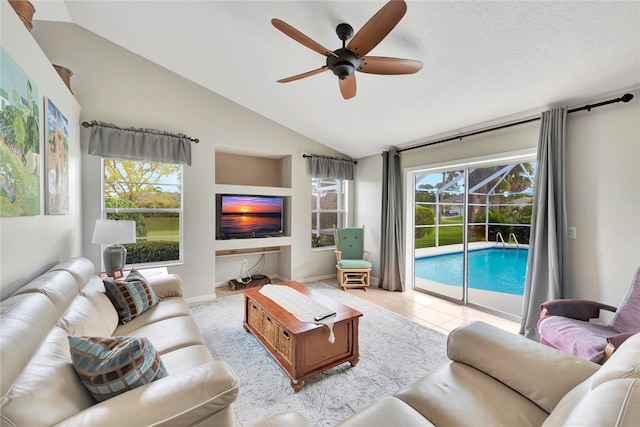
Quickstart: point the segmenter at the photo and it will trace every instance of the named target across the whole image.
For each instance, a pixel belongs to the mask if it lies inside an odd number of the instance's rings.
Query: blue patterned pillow
[[[124,324],[130,321],[158,303],[159,299],[142,274],[133,269],[125,279],[118,280],[106,279],[103,281],[107,295],[113,304],[118,314],[120,323]]]
[[[82,337],[68,336],[69,341],[72,363],[82,382],[94,397],[99,402],[167,376],[167,371],[155,348],[147,338],[131,337]]]

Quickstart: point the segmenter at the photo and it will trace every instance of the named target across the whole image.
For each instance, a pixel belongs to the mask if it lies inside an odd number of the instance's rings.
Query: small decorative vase
[[[70,78],[73,74],[73,72],[69,69],[65,67],[59,65],[53,64],[53,66],[56,70],[69,90],[73,93],[71,89]]]
[[[8,0],[10,4],[22,21],[28,30],[31,31],[32,27],[32,19],[35,12],[35,8],[32,3],[26,0]]]

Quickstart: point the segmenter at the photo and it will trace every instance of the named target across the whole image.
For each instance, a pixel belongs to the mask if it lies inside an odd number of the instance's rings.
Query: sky
[[[260,213],[281,213],[282,209],[282,199],[277,197],[244,196],[238,196],[222,195],[222,214],[237,213],[255,214]]]

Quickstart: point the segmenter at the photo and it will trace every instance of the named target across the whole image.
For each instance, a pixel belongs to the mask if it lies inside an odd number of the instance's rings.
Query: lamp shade
[[[117,220],[97,220],[95,226],[92,241],[95,244],[113,244],[136,243],[136,225],[135,221]]]

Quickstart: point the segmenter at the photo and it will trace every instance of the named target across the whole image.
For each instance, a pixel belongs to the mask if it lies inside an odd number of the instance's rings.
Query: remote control
[[[314,321],[319,321],[332,316],[336,314],[335,312],[328,312],[314,317]]]

